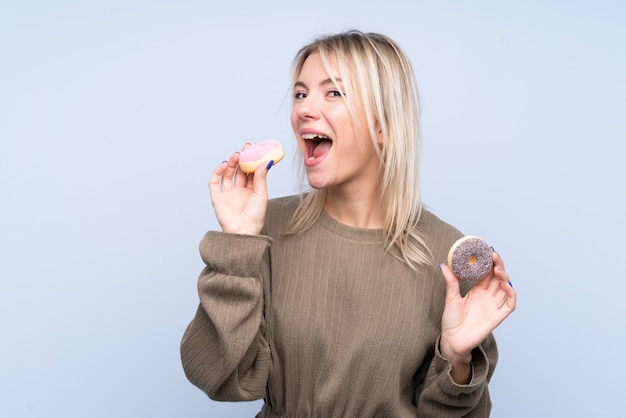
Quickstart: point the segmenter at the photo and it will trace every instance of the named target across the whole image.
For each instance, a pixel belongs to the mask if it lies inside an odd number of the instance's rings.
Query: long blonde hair
[[[367,125],[380,161],[380,176],[379,183],[384,221],[383,228],[386,251],[396,247],[400,254],[393,254],[415,269],[419,266],[432,266],[432,255],[417,227],[422,209],[420,192],[418,162],[421,139],[419,120],[419,103],[416,83],[412,66],[406,55],[394,41],[385,35],[352,31],[323,36],[300,49],[293,61],[293,86],[299,76],[305,61],[311,54],[318,53],[327,72],[332,76],[331,67],[336,67],[344,87],[357,94],[344,94],[344,99],[353,115],[357,99],[367,115]],[[302,231],[312,226],[322,211],[327,194],[326,189],[311,190],[304,195],[291,221],[290,232]],[[382,148],[376,141],[382,135]],[[354,123],[363,123],[355,119]]]

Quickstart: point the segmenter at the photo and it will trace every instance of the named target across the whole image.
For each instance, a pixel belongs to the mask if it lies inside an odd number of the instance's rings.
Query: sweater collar
[[[318,224],[321,228],[330,233],[339,237],[355,241],[370,242],[384,242],[383,229],[368,229],[349,226],[339,222],[326,213],[326,211],[322,210],[318,220]]]

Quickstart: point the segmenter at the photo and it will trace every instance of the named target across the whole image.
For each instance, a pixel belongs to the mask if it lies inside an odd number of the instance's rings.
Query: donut
[[[246,173],[253,173],[260,164],[273,160],[276,165],[284,156],[284,150],[279,141],[270,139],[252,144],[241,151],[239,158],[239,166],[241,170]]]
[[[493,263],[492,253],[493,251],[489,245],[483,240],[476,236],[466,236],[457,240],[450,249],[448,255],[448,265],[453,272],[460,280],[467,281],[477,281],[485,277],[492,267]]]

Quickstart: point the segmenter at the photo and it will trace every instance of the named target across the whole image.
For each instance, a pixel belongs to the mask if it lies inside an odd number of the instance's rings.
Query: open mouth
[[[332,146],[332,140],[325,136],[317,134],[303,134],[302,137],[305,141],[306,151],[306,158],[311,161],[326,155],[330,150]]]

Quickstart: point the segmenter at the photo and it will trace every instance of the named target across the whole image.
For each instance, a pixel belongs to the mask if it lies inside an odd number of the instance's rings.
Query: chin
[[[322,189],[327,187],[328,185],[326,181],[318,176],[309,174],[307,174],[307,180],[310,187],[314,189]]]

